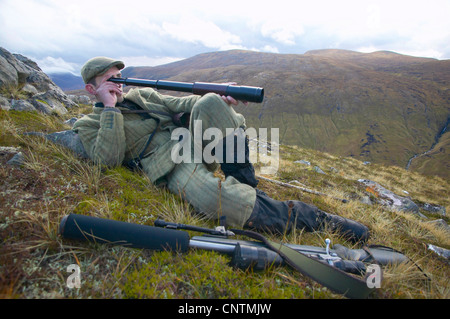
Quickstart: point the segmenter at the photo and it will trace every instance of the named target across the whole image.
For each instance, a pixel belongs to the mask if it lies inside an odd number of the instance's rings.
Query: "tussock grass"
[[[286,298],[343,298],[287,267],[273,267],[263,272],[243,271],[229,267],[230,257],[214,252],[193,250],[183,254],[171,252],[156,252],[113,246],[78,242],[62,239],[57,231],[63,215],[75,213],[149,225],[159,218],[169,221],[213,228],[217,223],[205,219],[177,196],[152,185],[142,172],[131,172],[124,168],[106,168],[79,158],[61,147],[36,136],[23,136],[24,132],[32,131],[51,132],[68,128],[60,123],[66,118],[59,116],[44,116],[37,113],[0,111],[0,146],[12,146],[23,152],[26,161],[22,167],[5,166],[6,161],[12,157],[12,153],[2,152],[0,170],[0,273],[0,298]],[[269,178],[314,190],[329,195],[321,196],[262,180],[258,187],[276,199],[298,199],[317,206],[323,210],[359,221],[369,226],[372,235],[369,243],[385,245],[404,252],[414,263],[389,266],[384,269],[382,287],[371,298],[449,298],[449,263],[426,248],[429,243],[450,249],[449,232],[414,215],[402,212],[392,212],[381,206],[362,204],[359,199],[367,195],[357,180],[361,178],[373,180],[401,195],[405,189],[413,200],[445,206],[449,210],[448,183],[440,178],[427,177],[395,167],[388,167],[374,164],[366,165],[352,158],[342,158],[320,152],[283,145],[280,150],[281,161],[277,174]],[[333,243],[358,248],[326,229],[320,232],[308,233],[298,229],[284,236],[270,235],[273,239],[298,244],[324,246],[324,238],[330,238]],[[69,289],[66,284],[69,264],[80,265],[83,286],[79,289]],[[311,161],[311,167],[293,162],[301,159]],[[326,174],[319,174],[312,169],[318,165]],[[334,198],[345,198],[349,202],[345,203]],[[79,108],[80,112],[86,113],[87,108]],[[68,117],[76,115],[72,109]],[[438,218],[429,214],[429,219]]]
[[[7,97],[11,99],[18,99],[16,100],[24,99],[28,98],[30,94],[22,90],[24,85],[25,84],[13,84],[9,83],[11,84],[2,85],[2,87],[0,90],[0,94]]]

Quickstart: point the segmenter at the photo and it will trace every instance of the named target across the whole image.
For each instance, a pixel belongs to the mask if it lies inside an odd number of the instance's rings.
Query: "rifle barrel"
[[[198,95],[203,95],[207,93],[216,93],[222,95],[231,96],[238,100],[250,102],[261,103],[264,98],[264,89],[260,87],[246,86],[242,86],[227,84],[223,84],[203,82],[195,82],[193,83],[161,80],[152,80],[133,78],[110,78],[108,81],[125,85],[149,87],[157,89],[176,91],[182,92],[186,92]]]

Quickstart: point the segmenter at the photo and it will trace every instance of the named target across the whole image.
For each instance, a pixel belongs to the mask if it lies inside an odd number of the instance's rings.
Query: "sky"
[[[32,59],[47,73],[69,72],[78,75],[83,64],[93,56],[106,56],[123,60],[127,66],[155,66],[191,57],[201,53],[235,49],[239,49],[286,54],[302,54],[310,50],[327,49],[344,49],[367,53],[382,50],[392,51],[403,54],[440,59],[450,59],[450,0],[308,0],[258,0],[190,0],[121,0],[0,0],[0,46],[13,53],[19,53]]]

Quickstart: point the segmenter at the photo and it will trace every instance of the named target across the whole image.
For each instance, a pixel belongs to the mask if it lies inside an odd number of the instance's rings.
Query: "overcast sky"
[[[131,0],[125,1],[69,0],[0,0],[0,46],[13,53],[20,53],[36,61],[45,72],[52,73],[59,71],[71,72],[78,75],[81,67],[85,61],[94,56],[108,56],[124,60],[127,66],[152,66],[190,57],[200,53],[233,49],[243,49],[265,52],[302,54],[309,50],[333,48],[369,52],[388,50],[404,54],[450,60],[450,0],[372,0],[289,0],[258,0],[205,0]]]

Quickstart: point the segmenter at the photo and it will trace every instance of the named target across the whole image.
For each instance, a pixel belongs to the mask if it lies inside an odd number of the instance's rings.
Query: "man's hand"
[[[103,103],[105,107],[115,107],[115,106],[118,101],[118,97],[121,97],[123,93],[121,84],[113,83],[114,82],[105,81],[104,83],[100,84],[96,90],[95,95],[98,100],[99,101]]]
[[[226,96],[222,95],[221,97],[223,101],[229,105],[238,105],[239,101],[230,96]],[[246,101],[242,101],[247,107],[248,103],[247,101]]]
[[[239,101],[230,96],[221,95],[222,100],[229,105],[238,105]],[[238,83],[234,82],[229,82],[227,83],[223,83],[226,84],[231,85],[235,85]],[[242,101],[247,107],[248,103],[247,101],[246,101]]]

